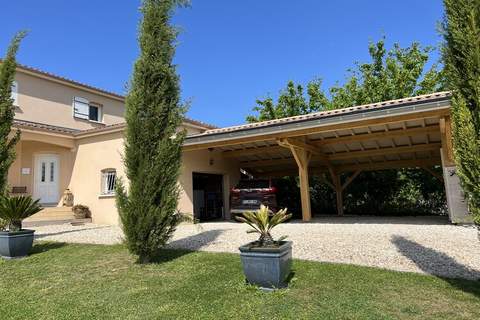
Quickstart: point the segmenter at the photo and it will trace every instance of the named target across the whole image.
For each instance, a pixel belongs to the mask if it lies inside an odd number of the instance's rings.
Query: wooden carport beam
[[[356,170],[345,182],[342,186],[342,191],[343,191],[347,188],[349,184],[351,184],[356,177],[363,171],[361,170]]]
[[[448,166],[455,164],[453,157],[453,149],[452,136],[451,121],[450,117],[444,117],[440,119],[439,125],[440,123],[441,142],[442,154],[444,163]]]
[[[328,167],[336,194],[336,198],[337,214],[340,216],[342,216],[344,212],[343,209],[343,196],[341,180],[340,174],[335,171],[332,166]]]
[[[285,147],[290,149],[294,157],[298,167],[300,187],[301,200],[302,210],[302,221],[311,221],[311,204],[310,200],[309,177],[309,173],[308,168],[312,153],[316,151],[309,147],[307,143],[294,139],[285,138],[277,140],[277,142],[280,146]]]
[[[427,166],[423,166],[422,169],[423,169],[442,182],[443,182],[443,178],[441,174],[439,174],[434,171],[429,167]]]
[[[328,167],[333,183],[333,188],[336,193],[336,197],[337,213],[340,217],[344,214],[343,201],[343,192],[354,180],[361,172],[363,170],[356,170],[342,185],[341,180],[341,176],[339,172],[335,171],[335,169],[331,166]]]

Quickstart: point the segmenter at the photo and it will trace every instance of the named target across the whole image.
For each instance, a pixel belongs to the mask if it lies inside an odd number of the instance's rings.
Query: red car
[[[231,213],[232,217],[247,211],[254,211],[259,209],[261,204],[269,207],[272,212],[277,212],[277,199],[276,197],[277,189],[272,185],[271,180],[261,180],[251,179],[249,180],[240,180],[236,187],[231,190]]]

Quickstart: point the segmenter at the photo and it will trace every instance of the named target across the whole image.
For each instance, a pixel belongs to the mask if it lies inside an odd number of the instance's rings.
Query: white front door
[[[57,155],[47,154],[37,155],[35,161],[35,176],[34,197],[40,199],[40,203],[46,204],[49,203],[57,203],[59,199],[58,197],[59,187],[58,182],[59,162],[59,158]]]

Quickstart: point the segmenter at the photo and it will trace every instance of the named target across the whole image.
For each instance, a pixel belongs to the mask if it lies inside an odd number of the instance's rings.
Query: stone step
[[[25,221],[22,223],[22,227],[25,228],[32,228],[40,226],[51,225],[55,225],[64,224],[68,223],[74,225],[81,225],[87,223],[91,223],[91,218],[87,218],[83,219],[76,219],[56,220],[49,220],[29,221]]]
[[[27,222],[30,221],[41,221],[60,220],[64,221],[65,220],[69,220],[74,219],[74,215],[70,207],[49,207],[41,210],[41,211],[34,215],[24,220]]]

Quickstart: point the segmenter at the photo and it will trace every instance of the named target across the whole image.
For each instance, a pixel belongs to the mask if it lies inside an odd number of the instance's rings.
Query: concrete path
[[[451,225],[441,218],[420,218],[336,217],[325,217],[316,219],[309,223],[294,222],[284,224],[275,229],[273,233],[274,237],[285,235],[294,242],[293,253],[295,258],[311,260],[372,266],[394,270],[425,273],[454,278],[480,279],[480,243],[476,229],[470,226],[457,226]],[[227,252],[238,253],[238,246],[256,238],[256,234],[246,234],[248,226],[234,222],[217,222],[180,226],[169,245],[170,247],[217,252]],[[80,243],[113,244],[121,242],[122,234],[120,228],[90,224],[75,226],[63,225],[35,227],[37,240],[49,240]]]

